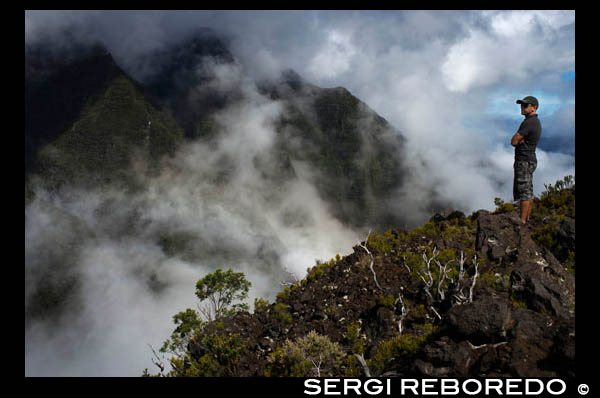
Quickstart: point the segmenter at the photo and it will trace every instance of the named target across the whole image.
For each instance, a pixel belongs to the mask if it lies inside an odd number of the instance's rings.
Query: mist
[[[424,204],[406,214],[416,214],[414,221],[423,220],[432,204],[431,190],[443,192],[445,201],[465,212],[491,207],[490,194],[512,200],[512,175],[491,166],[499,163],[497,144],[509,152],[513,150],[509,143],[522,118],[516,99],[535,94],[540,101],[539,114],[544,130],[555,138],[543,148],[551,161],[542,165],[534,181],[534,192],[539,195],[545,185],[574,172],[574,152],[567,168],[560,154],[555,162],[553,153],[566,153],[559,148],[574,146],[574,111],[561,118],[562,129],[554,129],[557,109],[574,106],[574,11],[224,11],[50,11],[26,12],[26,43],[48,38],[68,25],[78,40],[102,42],[109,49],[119,64],[136,79],[143,81],[154,73],[156,66],[143,55],[162,49],[201,27],[212,28],[226,40],[233,55],[240,62],[244,75],[256,80],[275,76],[284,69],[292,68],[308,81],[322,87],[345,87],[402,132],[407,139],[407,155],[418,160],[413,180],[400,195],[415,204]],[[497,117],[509,115],[513,124],[497,125]],[[466,195],[463,189],[467,183],[478,188]],[[473,180],[455,184],[454,180],[473,176]],[[69,47],[63,40],[55,40],[58,47]],[[522,40],[529,34],[536,40]]]
[[[196,308],[195,281],[219,267],[243,272],[252,283],[248,305],[258,296],[273,301],[283,282],[294,277],[302,278],[315,261],[351,253],[352,247],[365,237],[365,230],[354,230],[334,218],[313,184],[318,171],[299,161],[293,165],[296,176],[283,182],[268,179],[276,133],[273,123],[285,111],[281,103],[260,95],[254,83],[292,68],[308,81],[321,87],[344,87],[402,132],[406,140],[406,152],[397,154],[408,168],[405,182],[388,206],[414,226],[427,221],[438,201],[469,214],[478,209],[492,209],[494,196],[511,201],[514,151],[509,142],[522,119],[516,99],[535,94],[540,101],[540,118],[549,141],[537,149],[538,167],[534,176],[534,193],[539,196],[545,185],[575,172],[574,152],[562,149],[574,142],[574,81],[560,77],[574,69],[574,11],[401,12],[172,11],[27,11],[25,15],[25,43],[45,41],[58,51],[68,51],[77,42],[101,42],[129,75],[143,83],[157,71],[148,56],[204,26],[216,30],[227,42],[236,62],[232,64],[205,64],[216,78],[211,84],[222,91],[239,90],[240,99],[214,117],[221,129],[215,143],[192,142],[181,147],[172,159],[165,159],[158,176],[136,175],[144,189],[135,195],[113,188],[98,190],[63,189],[58,195],[37,187],[35,199],[25,208],[26,304],[36,286],[54,274],[43,267],[62,267],[77,281],[59,317],[40,317],[26,326],[26,376],[139,376],[145,367],[154,372],[149,344],[157,349],[173,330],[172,315],[187,308]],[[517,40],[528,33],[539,38],[529,46]],[[58,39],[65,28],[72,29],[74,41]]]
[[[285,281],[303,277],[316,260],[327,260],[339,253],[349,253],[360,239],[356,233],[332,217],[310,181],[299,177],[282,185],[265,178],[263,171],[275,166],[263,163],[257,165],[254,158],[268,159],[275,137],[274,122],[282,110],[281,105],[260,95],[252,83],[242,76],[239,69],[230,65],[214,66],[217,79],[209,84],[234,85],[242,91],[242,100],[216,115],[221,131],[216,145],[196,142],[185,146],[171,159],[166,160],[159,175],[151,178],[138,175],[145,189],[136,195],[115,189],[91,190],[64,189],[57,196],[38,188],[36,198],[26,209],[26,271],[31,275],[27,284],[37,283],[35,269],[37,256],[52,249],[58,259],[70,259],[74,273],[80,280],[77,293],[67,305],[58,322],[33,321],[26,331],[26,375],[82,376],[87,375],[107,376],[140,375],[145,366],[152,370],[150,344],[157,349],[174,328],[171,319],[174,314],[187,308],[196,308],[195,282],[218,267],[243,272],[252,284],[248,304],[252,310],[255,297],[273,301]],[[89,236],[72,232],[81,224],[89,231]],[[184,247],[171,254],[168,245],[172,241]],[[64,222],[65,215],[73,218],[73,222]],[[224,171],[227,178],[216,179]]]

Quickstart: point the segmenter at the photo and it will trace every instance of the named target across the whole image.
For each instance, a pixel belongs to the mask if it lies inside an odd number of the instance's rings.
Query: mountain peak
[[[75,121],[86,102],[100,94],[110,80],[123,72],[116,64],[111,54],[103,47],[99,45],[90,47],[82,46],[75,52],[62,53],[47,51],[44,47],[38,46],[30,47],[26,54],[25,109],[26,122],[25,127],[25,164],[26,172],[33,166],[34,158],[37,152],[41,147],[57,138],[63,132]]]
[[[294,91],[298,91],[303,86],[304,82],[302,78],[295,70],[291,69],[285,69],[281,74],[281,78],[284,83],[291,87]]]

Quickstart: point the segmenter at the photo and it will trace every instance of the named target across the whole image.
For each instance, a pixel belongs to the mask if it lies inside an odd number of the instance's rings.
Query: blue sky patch
[[[561,81],[571,81],[575,80],[575,71],[568,71],[570,72],[563,73],[561,76]]]
[[[491,115],[507,117],[513,119],[522,119],[520,112],[520,107],[516,103],[516,99],[531,95],[535,96],[539,100],[540,106],[538,113],[541,116],[548,116],[565,106],[570,104],[574,104],[574,98],[566,101],[561,98],[559,94],[541,90],[534,90],[531,92],[514,92],[501,88],[494,91],[485,111]],[[574,71],[572,73],[574,80]]]

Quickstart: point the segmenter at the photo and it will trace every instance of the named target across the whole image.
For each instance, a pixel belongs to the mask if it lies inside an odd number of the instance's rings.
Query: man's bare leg
[[[522,224],[526,224],[530,217],[531,211],[533,204],[533,200],[526,200],[520,202],[520,216],[522,223]]]

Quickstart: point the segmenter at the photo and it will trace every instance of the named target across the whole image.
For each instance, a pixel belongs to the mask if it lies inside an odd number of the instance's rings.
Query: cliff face
[[[518,377],[574,376],[575,336],[575,294],[574,271],[561,264],[547,245],[534,241],[540,230],[550,228],[549,220],[558,214],[532,216],[532,225],[521,227],[517,210],[497,214],[481,210],[468,217],[457,211],[436,214],[431,221],[410,232],[390,230],[383,234],[370,234],[367,241],[355,246],[353,254],[311,267],[305,280],[292,282],[279,294],[275,303],[258,306],[253,314],[241,312],[199,332],[189,343],[188,365],[201,362],[211,351],[204,338],[209,335],[232,336],[243,343],[241,354],[229,374],[243,376],[279,375],[290,376],[364,376],[366,371],[357,358],[363,358],[371,376],[436,377],[449,376]],[[311,351],[301,347],[301,341],[312,331],[328,338],[344,359],[318,366],[308,360]],[[562,236],[565,223],[574,225],[574,217],[560,217],[564,221],[554,227],[557,236]],[[542,201],[536,199],[537,210],[542,211],[547,197]],[[316,359],[314,350],[325,350],[324,344],[311,346]],[[289,347],[295,347],[296,357],[291,359]],[[203,375],[197,367],[195,375]],[[574,206],[574,188],[571,193]]]

